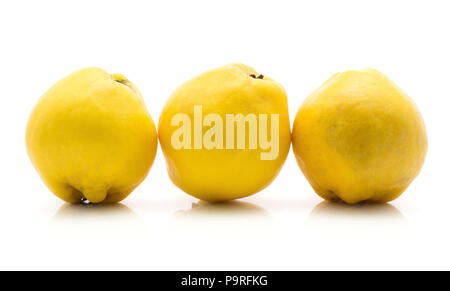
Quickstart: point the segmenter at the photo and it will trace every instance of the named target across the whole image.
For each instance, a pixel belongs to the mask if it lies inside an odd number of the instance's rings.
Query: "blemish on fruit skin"
[[[330,200],[338,202],[339,201],[341,201],[341,198],[334,192],[336,191],[330,190],[327,191],[331,198]]]

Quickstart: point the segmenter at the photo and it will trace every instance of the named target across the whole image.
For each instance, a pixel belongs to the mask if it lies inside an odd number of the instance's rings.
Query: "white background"
[[[0,171],[1,183],[0,224],[0,269],[119,269],[182,270],[347,269],[450,269],[450,192],[449,188],[450,62],[450,9],[448,1],[229,1],[3,1],[0,12]],[[291,152],[278,178],[265,190],[253,196],[228,205],[196,204],[197,200],[185,194],[171,183],[167,175],[163,156],[160,150],[148,177],[123,204],[106,207],[87,207],[66,205],[47,190],[28,159],[24,140],[27,117],[39,97],[54,83],[71,72],[89,66],[101,67],[111,73],[121,72],[139,87],[156,124],[165,100],[179,84],[202,72],[231,62],[242,62],[283,84],[288,93],[291,122],[304,98],[335,72],[372,67],[385,73],[414,99],[423,114],[428,129],[429,147],[427,159],[420,175],[400,198],[388,205],[351,207],[324,203],[313,191],[300,171]]]

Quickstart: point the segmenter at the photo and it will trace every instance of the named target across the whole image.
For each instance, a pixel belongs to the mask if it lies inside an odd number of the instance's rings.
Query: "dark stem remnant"
[[[92,203],[91,202],[85,198],[83,198],[85,197],[81,198],[81,203],[84,204],[88,205]]]
[[[264,79],[264,75],[260,74],[257,76],[254,74],[252,74],[249,76],[255,79]]]

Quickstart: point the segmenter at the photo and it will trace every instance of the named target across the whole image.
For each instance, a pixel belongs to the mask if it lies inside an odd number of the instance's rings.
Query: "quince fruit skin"
[[[292,133],[293,150],[299,166],[317,194],[327,200],[341,200],[350,204],[366,201],[383,203],[391,201],[401,195],[418,174],[423,164],[427,150],[427,137],[424,122],[418,109],[411,99],[398,87],[383,74],[373,69],[368,69],[361,71],[349,71],[335,74],[304,101],[295,118]]]
[[[142,97],[137,88],[121,74],[109,74],[100,68],[87,68],[75,72],[59,81],[42,96],[33,110],[27,125],[26,138],[27,151],[32,162],[47,186],[57,196],[68,203],[76,203],[87,200],[93,203],[111,203],[123,200],[144,180],[154,160],[157,149],[157,135],[155,126],[147,110]]]
[[[283,86],[271,79],[258,73],[252,68],[242,64],[235,63],[206,72],[188,81],[176,89],[166,103],[160,116],[158,130],[160,145],[165,156],[169,177],[175,185],[185,192],[201,200],[212,202],[218,202],[242,198],[253,194],[268,186],[279,173],[290,149],[290,128],[287,97]],[[171,136],[175,128],[171,124],[172,117],[178,113],[185,113],[194,121],[193,110],[195,105],[202,105],[203,115],[212,114],[219,114],[225,122],[227,114],[257,114],[268,114],[268,125],[271,114],[279,114],[279,153],[276,159],[270,160],[261,160],[261,149],[224,149],[181,149],[175,150],[171,144]],[[246,141],[248,141],[248,130],[246,130]],[[225,128],[223,132],[225,144]],[[202,134],[206,133],[204,128]]]

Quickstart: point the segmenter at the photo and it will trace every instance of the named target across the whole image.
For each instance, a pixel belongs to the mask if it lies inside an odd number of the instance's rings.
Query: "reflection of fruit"
[[[317,205],[316,205],[309,216],[308,220],[322,220],[326,223],[331,221],[335,222],[339,219],[344,220],[353,220],[357,216],[356,222],[360,222],[366,220],[385,220],[389,217],[389,223],[391,223],[395,220],[399,222],[404,220],[402,213],[397,208],[391,204],[384,204],[369,202],[362,202],[355,205],[351,205],[343,203],[336,203],[325,201],[323,201]],[[347,227],[349,223],[341,223],[342,227]],[[329,218],[333,217],[333,219]]]
[[[111,251],[117,248],[118,242],[123,246],[132,244],[134,246],[138,243],[144,241],[148,237],[149,227],[142,221],[138,215],[125,205],[120,203],[103,203],[99,204],[63,204],[49,223],[49,233],[56,242],[63,242],[66,246],[70,241],[72,246],[79,243],[84,245],[87,238],[91,242],[101,245],[106,242]]]
[[[200,201],[193,203],[190,209],[176,211],[172,216],[171,224],[174,228],[175,232],[174,234],[189,244],[189,240],[204,236],[207,233],[212,246],[216,242],[228,241],[232,237],[236,236],[240,238],[239,243],[235,240],[229,243],[236,243],[236,247],[242,247],[243,240],[250,245],[255,241],[264,241],[270,238],[273,234],[273,222],[270,214],[263,208],[257,205],[246,202],[234,200],[215,203]]]
[[[296,116],[293,129],[293,148],[298,164],[317,194],[328,200],[342,200],[348,203],[355,203],[366,200],[377,202],[388,202],[398,197],[408,186],[418,174],[423,164],[427,148],[427,141],[424,122],[413,101],[399,88],[383,74],[372,69],[361,71],[350,71],[336,74],[332,77],[306,99]]]
[[[175,213],[175,215],[184,216],[196,216],[202,218],[214,216],[235,217],[239,218],[246,217],[257,216],[262,217],[269,216],[269,213],[263,208],[257,205],[248,202],[236,201],[228,201],[217,203],[213,203],[202,201],[196,203],[192,203],[192,208],[188,210],[181,210]]]
[[[172,181],[180,188],[189,194],[203,200],[212,201],[220,201],[236,199],[256,193],[267,186],[276,176],[284,163],[290,147],[290,129],[286,94],[284,89],[281,85],[269,78],[257,73],[251,68],[241,64],[233,64],[204,73],[182,85],[175,91],[167,102],[162,112],[159,123],[159,136],[162,149],[165,155],[169,175]],[[245,147],[230,149],[227,144],[230,141],[225,123],[227,116],[240,114],[244,116],[254,115],[260,127],[263,121],[261,114],[267,117],[266,123],[268,130],[268,137],[273,143],[271,149],[264,149],[261,145],[261,130],[250,137],[250,122],[246,122],[244,141]],[[193,128],[192,139],[189,131],[187,147],[179,148],[174,147],[173,140],[174,133],[177,129],[174,116],[184,114],[189,121],[189,128]],[[195,119],[194,108],[200,106],[205,119],[200,121],[199,136],[203,136],[203,143],[196,138],[195,131]],[[220,142],[213,147],[205,143],[209,132],[212,127],[219,130],[212,140]],[[234,138],[234,145],[238,144],[239,136],[237,130],[230,135]],[[255,138],[258,143],[257,147],[250,147],[250,138]],[[271,129],[271,125],[276,124],[272,115],[278,115],[279,125]],[[208,123],[206,116],[214,117],[215,123]],[[263,156],[270,153],[277,153],[270,157]],[[223,121],[222,127],[217,124]]]
[[[93,203],[106,202],[116,202],[122,200],[143,181],[153,162],[157,147],[157,136],[154,124],[146,108],[141,95],[135,86],[123,76],[119,74],[110,75],[101,69],[89,68],[74,73],[58,82],[39,100],[29,119],[26,136],[27,148],[31,160],[46,184],[55,195],[68,202],[73,203],[88,200]]]
[[[322,201],[312,211],[307,218],[305,225],[308,236],[312,238],[317,242],[326,244],[332,241],[335,249],[345,250],[350,246],[362,248],[369,243],[376,241],[380,243],[386,243],[386,247],[393,247],[395,242],[399,243],[398,248],[402,248],[401,243],[407,235],[408,224],[401,211],[391,204],[388,203],[384,204],[369,202],[364,202],[351,205],[345,203]],[[380,233],[391,239],[380,241]]]

